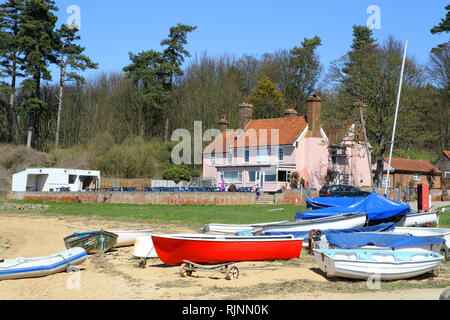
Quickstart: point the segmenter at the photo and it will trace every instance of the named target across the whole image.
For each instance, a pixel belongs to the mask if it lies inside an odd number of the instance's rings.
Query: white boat
[[[141,258],[157,258],[158,256],[155,249],[153,243],[152,238],[149,234],[148,236],[141,236],[136,238],[134,243],[134,247],[133,256]]]
[[[82,247],[75,247],[52,255],[40,257],[28,258],[20,258],[5,260],[0,260],[0,280],[36,277],[40,277],[49,275],[64,271],[70,266],[78,265],[84,262],[87,258],[87,253]]]
[[[392,243],[388,246],[378,246],[374,245],[376,238],[373,240],[370,239],[367,241],[368,245],[353,247],[350,249],[377,250],[386,250],[407,251],[416,250],[421,251],[419,250],[431,251],[439,254],[441,250],[444,243],[435,241],[425,241],[421,243],[416,243],[412,245],[408,245],[406,242],[400,243],[400,245]],[[314,240],[314,248],[321,249],[346,249],[349,247],[345,248],[339,247],[329,242],[326,235],[322,235],[319,240]],[[355,235],[363,236],[367,235],[369,238],[372,235],[376,237],[381,237],[384,235],[392,235],[392,232],[363,232],[355,233]],[[392,245],[396,246],[393,250]]]
[[[403,220],[397,224],[396,225],[403,227],[416,227],[425,226],[430,223],[434,223],[438,224],[439,222],[439,211],[434,211],[432,212],[422,212],[410,214],[405,215]]]
[[[368,279],[391,280],[410,278],[432,271],[438,267],[444,258],[438,254],[427,250],[412,251],[374,250],[342,249],[313,249],[315,259],[321,270],[329,277],[341,277],[357,279]]]
[[[366,213],[359,213],[357,214],[344,214],[321,218],[313,219],[298,220],[295,222],[290,222],[282,223],[274,225],[268,225],[263,227],[262,233],[269,232],[298,232],[314,230],[342,229],[355,228],[364,226],[366,222]]]
[[[420,237],[440,237],[445,239],[446,241],[446,245],[449,246],[450,242],[450,228],[440,228],[420,227],[395,227],[394,230],[388,232],[391,232],[401,234],[407,234]]]
[[[137,237],[146,236],[150,236],[153,231],[152,229],[147,229],[149,230],[129,230],[109,231],[110,232],[118,235],[117,242],[115,246],[116,247],[129,246],[134,245],[135,241]]]
[[[253,224],[217,224],[211,223],[213,224],[207,224],[198,231],[201,233],[215,233],[232,234],[236,234],[240,232],[251,231],[257,230],[269,225],[275,225],[289,222],[287,221],[280,221],[278,222],[259,223]]]

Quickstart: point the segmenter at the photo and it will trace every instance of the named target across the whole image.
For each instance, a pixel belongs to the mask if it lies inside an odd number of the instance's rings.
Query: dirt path
[[[287,300],[318,299],[370,300],[389,299],[437,300],[443,289],[413,289],[386,292],[379,290],[349,293],[348,286],[355,283],[330,281],[321,273],[313,259],[304,252],[299,260],[251,262],[239,263],[241,274],[239,280],[227,281],[221,273],[201,272],[194,273],[193,277],[181,278],[178,273],[179,267],[166,266],[158,259],[149,259],[145,268],[138,268],[139,260],[132,257],[133,247],[123,247],[102,256],[90,255],[87,261],[80,266],[82,272],[74,273],[60,273],[46,277],[38,278],[0,281],[0,300],[7,299],[17,300],[24,299],[64,300],[81,299],[106,300],[138,299],[177,300],[216,299],[221,300],[243,299],[247,300],[258,299],[264,300],[281,299]],[[182,227],[171,225],[152,225],[140,223],[122,222],[80,217],[72,217],[42,216],[38,214],[15,214],[0,212],[0,259],[42,256],[65,250],[63,238],[71,233],[104,229],[146,229],[153,228],[155,233],[197,232]],[[267,268],[262,270],[249,270],[244,267],[262,267]],[[433,281],[426,278],[412,281]],[[448,271],[445,271],[444,277],[448,277]],[[276,266],[277,270],[268,269]]]

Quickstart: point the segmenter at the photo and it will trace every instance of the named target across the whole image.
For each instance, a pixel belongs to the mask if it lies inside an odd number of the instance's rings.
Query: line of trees
[[[203,129],[217,127],[218,120],[225,116],[231,128],[238,126],[238,105],[247,100],[255,105],[255,118],[281,117],[287,107],[294,107],[300,116],[306,114],[306,98],[316,91],[323,99],[322,123],[329,128],[342,128],[351,123],[358,123],[360,114],[354,103],[361,100],[366,106],[365,115],[367,135],[371,148],[373,162],[380,166],[389,149],[400,73],[403,44],[392,36],[382,42],[377,41],[369,27],[353,26],[353,41],[347,53],[333,62],[328,70],[324,69],[316,50],[323,44],[320,37],[305,38],[297,46],[257,56],[246,55],[239,57],[224,55],[213,57],[205,53],[192,56],[186,49],[189,35],[198,27],[181,24],[171,27],[167,37],[161,41],[161,50],[150,49],[139,53],[129,52],[130,63],[120,71],[108,73],[100,72],[92,79],[83,79],[82,70],[99,67],[84,54],[84,48],[77,44],[80,39],[76,27],[63,25],[57,29],[56,6],[52,0],[8,0],[0,6],[0,80],[3,79],[0,88],[0,142],[22,144],[44,151],[83,145],[108,133],[112,143],[119,145],[137,136],[146,141],[157,141],[170,147],[170,133],[177,128],[185,128],[193,132],[194,121],[202,121]],[[406,65],[395,147],[400,149],[440,151],[449,147],[449,125],[450,120],[449,95],[449,41],[433,49],[427,64],[423,66],[409,56]],[[438,25],[431,29],[432,33],[449,32],[448,14]],[[50,64],[59,66],[60,78],[53,82],[49,69]]]

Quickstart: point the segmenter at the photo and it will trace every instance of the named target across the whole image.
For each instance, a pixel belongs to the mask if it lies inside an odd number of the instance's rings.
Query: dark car
[[[347,185],[328,185],[330,186],[325,186],[320,189],[319,194],[320,197],[365,197],[371,194],[370,192],[363,191],[353,186]]]

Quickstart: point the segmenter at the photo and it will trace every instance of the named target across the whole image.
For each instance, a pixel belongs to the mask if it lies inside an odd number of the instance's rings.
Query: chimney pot
[[[252,120],[253,112],[253,106],[252,104],[244,103],[240,105],[239,106],[239,128],[241,129],[245,129],[245,128],[250,121]]]
[[[321,137],[320,128],[320,115],[321,103],[321,99],[317,94],[313,94],[312,96],[307,99],[307,120],[309,128],[309,130],[313,133],[309,136],[311,137],[319,138]]]
[[[285,112],[285,117],[293,117],[298,115],[298,114],[294,107],[288,107],[286,111]]]

